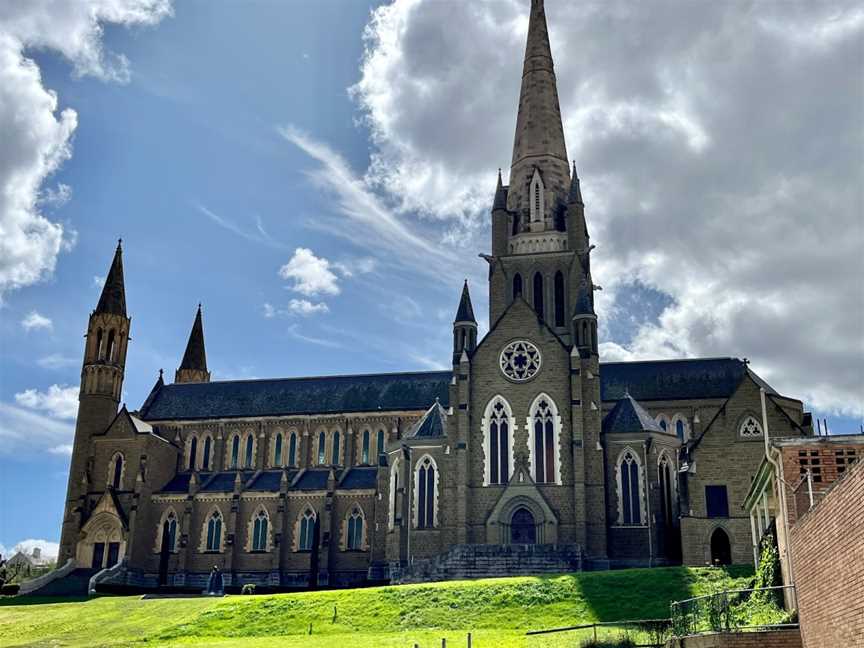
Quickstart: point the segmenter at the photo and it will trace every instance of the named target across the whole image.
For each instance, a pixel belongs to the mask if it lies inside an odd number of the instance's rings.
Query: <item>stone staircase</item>
[[[460,579],[488,578],[527,575],[551,574],[578,571],[582,570],[582,555],[581,546],[574,544],[554,545],[545,544],[541,545],[454,545],[447,553],[428,559],[417,559],[409,565],[391,566],[390,573],[392,583],[411,583]]]
[[[28,595],[58,597],[87,596],[88,594],[90,579],[99,571],[94,569],[77,568],[60,578],[56,578],[27,593]]]

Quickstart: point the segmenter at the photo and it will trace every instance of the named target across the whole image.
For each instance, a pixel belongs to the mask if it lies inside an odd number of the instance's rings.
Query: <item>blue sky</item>
[[[77,124],[66,140],[69,152],[52,172],[34,172],[41,201],[29,211],[62,227],[62,238],[34,278],[0,283],[0,442],[0,546],[27,538],[58,540],[84,331],[118,237],[123,237],[127,302],[133,325],[123,397],[131,409],[140,406],[162,367],[173,378],[199,301],[203,303],[206,346],[213,379],[446,368],[452,319],[464,277],[470,280],[477,314],[486,312],[485,265],[476,255],[488,249],[487,213],[498,167],[508,167],[527,14],[524,1],[462,3],[416,1],[370,2],[182,2],[151,1],[149,18],[105,22],[102,35],[70,10],[69,25],[96,38],[86,51],[64,51],[54,35],[22,26],[21,17],[43,3],[20,4],[0,21],[42,73],[39,87],[57,93],[53,120],[74,109]],[[709,47],[689,37],[710,31],[720,18],[680,10],[666,22],[624,3],[611,13],[617,30],[604,34],[610,16],[547,0],[570,154],[578,160],[595,241],[606,359],[710,355],[749,357],[756,371],[830,420],[832,431],[853,431],[861,424],[864,323],[861,274],[862,211],[860,138],[860,100],[862,18],[852,5],[764,14],[754,24],[734,2],[720,9],[732,25]],[[743,162],[735,132],[746,119],[765,120],[754,91],[784,95],[806,75],[829,69],[818,90],[845,99],[813,105],[811,99],[791,95],[779,124],[749,135],[753,149]],[[795,207],[803,193],[829,210],[842,233],[810,225],[824,216]],[[650,31],[681,48],[640,44],[644,60],[633,66],[627,49]],[[105,69],[118,54],[128,59],[129,81]],[[714,54],[734,32],[738,50],[720,63]],[[798,337],[807,316],[818,320],[814,335]],[[825,148],[834,151],[828,170],[822,157]],[[9,95],[26,107],[27,92]]]

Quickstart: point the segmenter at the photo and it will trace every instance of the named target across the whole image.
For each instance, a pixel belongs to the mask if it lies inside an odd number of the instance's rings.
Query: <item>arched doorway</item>
[[[727,565],[731,564],[731,548],[729,538],[726,532],[720,528],[716,528],[712,534],[710,542],[711,556],[711,563],[714,565]]]
[[[536,528],[535,519],[532,513],[524,507],[519,507],[513,514],[511,518],[510,531],[511,529],[510,540],[511,544],[536,544]]]

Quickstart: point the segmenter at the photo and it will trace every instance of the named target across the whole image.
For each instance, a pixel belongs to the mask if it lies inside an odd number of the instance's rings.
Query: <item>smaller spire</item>
[[[467,278],[464,283],[461,297],[455,320],[455,322],[472,322],[476,323],[469,291]]]
[[[497,185],[493,205],[493,210],[506,209],[507,203],[507,188],[503,185],[501,169],[499,167],[498,174]]]
[[[104,284],[100,298],[95,312],[102,313],[107,313],[126,316],[126,310],[125,289],[122,256],[122,239],[119,239],[113,260]]]
[[[202,308],[200,302],[199,304],[182,361],[175,375],[175,382],[209,382],[210,374],[207,368],[202,316]]]
[[[572,169],[571,182],[568,197],[568,202],[571,204],[575,203],[584,205],[582,197],[580,181],[576,169],[576,164],[574,159]]]

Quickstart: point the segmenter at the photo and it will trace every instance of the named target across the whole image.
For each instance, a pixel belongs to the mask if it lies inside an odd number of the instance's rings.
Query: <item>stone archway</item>
[[[558,519],[531,478],[524,462],[518,462],[513,475],[486,520],[486,544],[501,545],[509,545],[513,543],[512,528],[513,518],[519,509],[523,509],[533,518],[534,528],[534,541],[527,544],[558,544]],[[527,522],[527,515],[520,514],[521,518]],[[526,533],[527,527],[519,527]]]
[[[520,506],[512,513],[510,520],[510,544],[536,544],[537,540],[537,527],[534,516],[527,508]]]
[[[77,545],[76,558],[78,565],[85,568],[100,570],[114,565],[120,562],[124,557],[126,543],[124,537],[122,521],[117,516],[107,512],[103,512],[92,517],[82,528],[82,535]]]
[[[731,556],[731,546],[729,536],[723,528],[718,527],[711,533],[710,543],[711,565],[730,565],[732,561]]]

